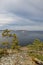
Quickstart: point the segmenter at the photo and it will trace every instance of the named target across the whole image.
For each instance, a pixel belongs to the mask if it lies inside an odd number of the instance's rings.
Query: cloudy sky
[[[20,30],[43,30],[43,0],[0,0],[0,30],[2,30],[8,28],[6,29]]]

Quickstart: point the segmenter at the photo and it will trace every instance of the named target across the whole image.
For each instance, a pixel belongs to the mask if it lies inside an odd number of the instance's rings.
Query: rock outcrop
[[[31,57],[26,54],[28,53],[24,52],[19,52],[21,53],[10,54],[7,56],[1,58],[0,61],[0,65],[36,65],[34,61],[32,61]]]

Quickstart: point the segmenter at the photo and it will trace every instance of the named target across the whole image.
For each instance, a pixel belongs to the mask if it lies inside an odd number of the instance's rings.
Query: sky
[[[0,30],[8,29],[15,30],[38,30],[43,31],[43,0],[0,0]]]

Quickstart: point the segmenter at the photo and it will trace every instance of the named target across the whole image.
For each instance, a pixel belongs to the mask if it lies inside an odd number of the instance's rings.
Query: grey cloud
[[[42,8],[43,4],[43,0],[6,0],[8,1],[4,0],[3,1],[2,3],[2,1],[0,2],[4,5],[2,6],[1,4],[2,9],[6,10],[7,11],[17,15],[22,17],[32,19],[33,17],[33,21],[36,17],[36,19],[39,18],[37,19],[41,18],[40,19],[42,18],[43,21],[43,6]]]
[[[5,26],[1,26],[2,28],[5,28],[5,27],[8,28],[8,27],[12,27],[12,28],[15,27],[16,29],[17,27],[19,28],[18,26],[21,26],[20,28],[23,28],[24,29],[25,25],[27,29],[30,28],[30,29],[36,29],[37,28],[39,29],[40,28],[40,29],[43,28],[41,25],[43,25],[43,0],[0,0],[0,16],[2,14],[2,15],[6,15],[5,17],[10,17],[13,18],[13,21],[5,25]],[[40,26],[42,27],[40,28]],[[23,26],[23,27],[22,26]]]

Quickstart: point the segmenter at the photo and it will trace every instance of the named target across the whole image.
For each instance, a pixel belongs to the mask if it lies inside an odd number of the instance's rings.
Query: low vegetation
[[[28,54],[33,57],[35,57],[43,61],[43,41],[42,43],[39,39],[35,39],[37,40],[34,40],[33,44],[30,44],[26,47],[28,47]]]

